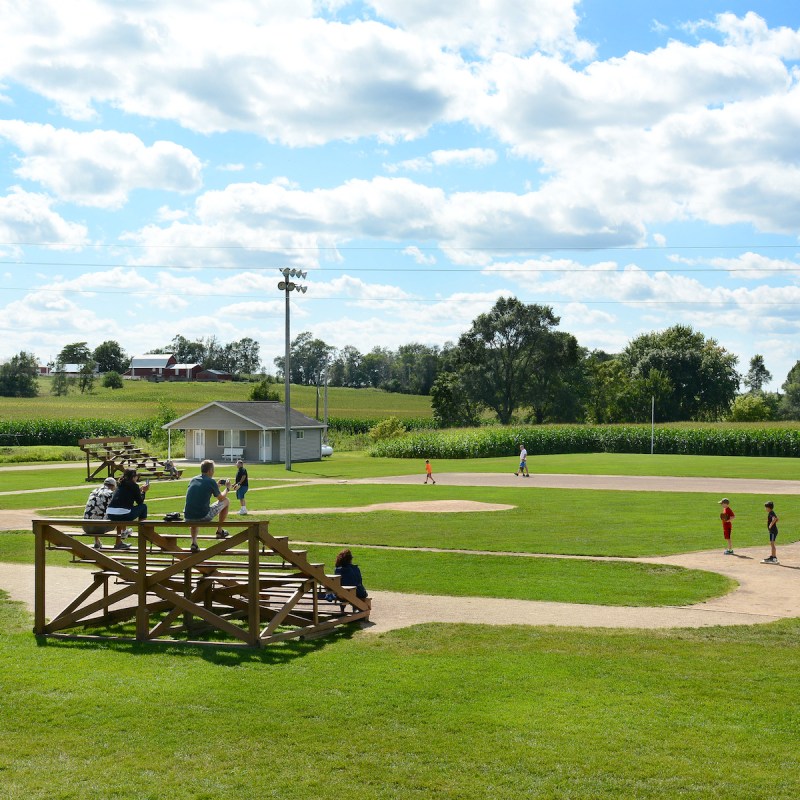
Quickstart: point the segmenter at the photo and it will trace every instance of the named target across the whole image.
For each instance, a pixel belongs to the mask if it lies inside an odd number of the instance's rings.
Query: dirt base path
[[[614,628],[662,628],[757,624],[800,615],[800,546],[800,542],[781,547],[781,563],[777,565],[761,564],[766,548],[747,548],[732,556],[723,556],[719,550],[656,558],[630,559],[592,559],[668,564],[717,572],[737,580],[740,587],[725,596],[690,606],[670,607],[628,607],[485,598],[415,595],[384,591],[372,592],[373,610],[367,630],[377,633],[427,622],[575,626]],[[88,571],[75,568],[50,566],[47,570],[47,614],[50,618],[67,605],[88,583]],[[33,608],[34,588],[33,566],[0,563],[0,585],[11,597]],[[550,557],[571,557],[526,554],[515,554],[533,558]],[[487,557],[510,555],[506,553],[486,552]]]

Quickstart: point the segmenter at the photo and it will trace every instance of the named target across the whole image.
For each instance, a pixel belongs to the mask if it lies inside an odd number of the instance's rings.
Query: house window
[[[219,448],[236,447],[246,447],[246,431],[239,431],[221,430],[217,432],[217,444]]]
[[[298,431],[295,431],[295,435],[296,439],[304,439],[304,431],[300,430],[296,430]]]

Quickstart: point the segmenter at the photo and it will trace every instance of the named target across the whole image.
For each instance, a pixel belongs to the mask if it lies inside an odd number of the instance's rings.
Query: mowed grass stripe
[[[29,633],[9,634],[9,629],[29,629],[31,619],[0,603],[0,670],[5,682],[0,698],[0,758],[6,796],[33,798],[233,798],[350,795],[354,786],[370,797],[402,800],[435,797],[463,800],[517,800],[521,797],[659,799],[666,797],[792,800],[800,794],[795,687],[800,650],[800,625],[794,621],[767,626],[675,632],[605,631],[430,625],[374,636],[339,633],[321,640],[278,644],[262,652],[49,642],[41,648]],[[58,748],[42,746],[42,729]],[[205,720],[202,736],[193,735],[197,720]],[[235,753],[235,769],[224,766]]]
[[[694,493],[666,493],[530,488],[363,485],[303,485],[248,494],[248,507],[256,518],[271,519],[271,533],[309,541],[476,550],[631,557],[662,555],[718,548],[723,544],[717,495]],[[485,512],[427,513],[391,511],[270,515],[270,509],[356,507],[385,502],[416,502],[432,499],[468,500],[514,505],[513,510]],[[756,495],[729,495],[736,515],[733,544],[740,547],[761,544],[767,539],[763,503],[766,498]],[[8,508],[32,506],[51,516],[80,516],[88,492],[73,490],[54,497],[32,494],[5,498]],[[794,541],[798,536],[793,520],[800,520],[800,496],[772,497],[781,520],[781,542]],[[176,486],[158,489],[176,493],[175,499],[159,500],[156,496],[148,500],[151,520],[183,508],[183,498]],[[73,502],[73,507],[47,506],[46,502]]]

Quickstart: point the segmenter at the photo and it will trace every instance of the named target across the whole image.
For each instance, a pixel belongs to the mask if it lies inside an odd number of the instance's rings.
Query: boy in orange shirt
[[[723,533],[726,543],[725,555],[734,555],[731,542],[732,524],[732,519],[736,516],[729,505],[729,501],[726,497],[719,501],[722,506],[720,517],[722,521]]]
[[[426,477],[424,483],[427,484],[429,477],[432,481],[434,485],[436,482],[432,475],[432,467],[428,459],[426,459],[425,463]]]

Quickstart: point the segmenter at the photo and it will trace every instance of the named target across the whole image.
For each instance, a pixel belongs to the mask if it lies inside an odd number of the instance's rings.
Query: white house
[[[166,430],[184,430],[186,434],[185,458],[199,462],[207,457],[216,461],[234,461],[240,457],[249,462],[280,463],[285,460],[285,412],[283,403],[271,401],[214,401],[162,426]],[[293,462],[321,460],[324,424],[293,409],[290,413],[291,457]]]

